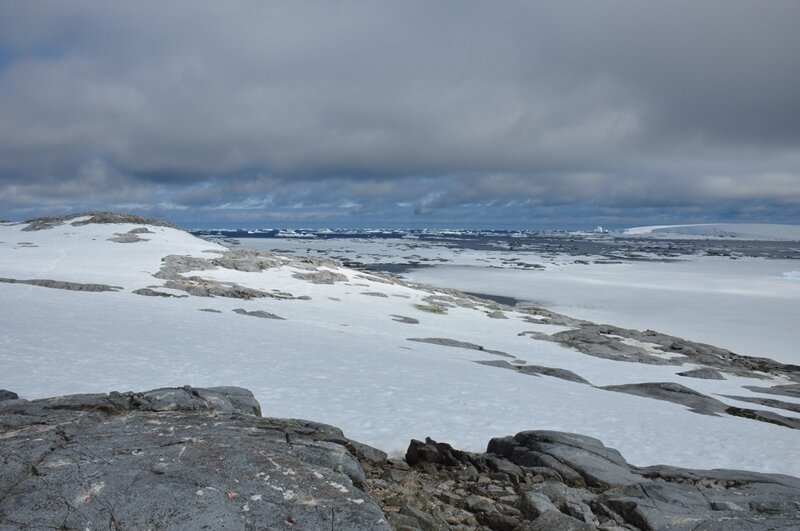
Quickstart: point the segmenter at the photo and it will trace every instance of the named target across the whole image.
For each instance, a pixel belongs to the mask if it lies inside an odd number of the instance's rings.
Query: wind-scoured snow
[[[0,283],[0,367],[0,385],[27,399],[73,393],[141,389],[188,384],[195,386],[235,385],[252,389],[267,416],[303,418],[340,426],[349,437],[395,453],[405,449],[409,439],[430,436],[471,450],[483,450],[489,438],[528,429],[549,429],[580,433],[600,438],[638,465],[662,463],[697,468],[735,468],[800,475],[800,430],[729,415],[711,416],[692,413],[683,405],[604,390],[600,386],[648,382],[675,382],[740,408],[754,405],[720,396],[764,397],[744,387],[791,383],[784,378],[754,373],[752,377],[725,375],[726,380],[698,380],[677,375],[695,365],[653,365],[614,361],[590,356],[545,339],[569,326],[549,323],[546,315],[537,316],[464,298],[328,263],[292,258],[256,273],[218,267],[186,272],[185,276],[289,295],[293,298],[155,297],[132,293],[145,287],[181,296],[187,293],[163,288],[164,281],[154,277],[168,254],[213,259],[226,252],[223,247],[166,227],[148,227],[153,233],[140,235],[147,241],[117,243],[108,239],[138,227],[120,224],[73,226],[65,224],[44,231],[21,232],[22,225],[0,225],[0,278],[44,279],[120,286],[120,292],[78,292],[31,285]],[[594,384],[589,385],[474,363],[497,360],[570,370]],[[313,283],[296,273],[329,271],[347,278],[328,284]],[[746,297],[759,286],[740,285],[731,296]],[[237,310],[273,314],[283,320],[254,318]],[[444,339],[441,343],[408,340],[428,338]],[[757,406],[786,416],[786,410]],[[800,403],[796,398],[780,397],[785,402]],[[480,348],[462,348],[468,342]]]

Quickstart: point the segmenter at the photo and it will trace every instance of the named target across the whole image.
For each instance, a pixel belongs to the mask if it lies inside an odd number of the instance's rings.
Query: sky
[[[39,215],[90,210],[120,210],[169,219],[187,227],[401,227],[570,228],[726,221],[800,224],[800,2],[795,0],[547,1],[383,1],[139,0],[130,3],[101,0],[3,0],[0,4],[0,219],[27,219]]]

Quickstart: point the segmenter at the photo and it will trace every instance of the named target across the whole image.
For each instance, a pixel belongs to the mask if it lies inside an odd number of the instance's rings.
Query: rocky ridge
[[[4,529],[45,528],[282,529],[387,529],[422,530],[473,529],[511,530],[792,529],[800,526],[800,479],[779,475],[726,470],[699,471],[662,466],[639,468],[628,464],[620,453],[592,437],[549,431],[529,431],[490,440],[486,453],[468,453],[432,440],[412,441],[404,458],[389,458],[382,452],[346,438],[336,427],[301,420],[262,418],[260,406],[249,391],[236,387],[194,388],[188,386],[140,392],[81,395],[26,401],[9,392],[0,393],[0,526]]]

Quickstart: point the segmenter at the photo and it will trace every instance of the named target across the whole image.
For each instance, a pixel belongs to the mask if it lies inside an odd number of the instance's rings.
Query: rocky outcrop
[[[89,292],[93,292],[118,291],[123,289],[122,287],[103,284],[87,283],[80,283],[47,279],[22,279],[0,278],[0,283],[21,284],[25,284],[54,289],[60,289],[72,291]]]
[[[478,454],[459,451],[446,444],[431,440],[411,442],[404,461],[392,460],[365,465],[372,496],[381,504],[390,522],[398,528],[413,529],[572,530],[580,531],[597,530],[788,529],[800,523],[800,509],[796,502],[800,493],[800,480],[786,476],[722,470],[702,471],[660,466],[644,468],[633,467],[615,450],[605,447],[599,440],[579,435],[545,431],[530,431],[490,441],[487,453]]]
[[[4,389],[0,389],[0,401],[11,400],[15,400],[19,398],[17,394],[11,391],[9,391]]]
[[[698,369],[692,370],[676,373],[680,376],[701,379],[722,380],[726,380],[719,371],[709,368],[700,368]]]
[[[771,411],[734,407],[684,386],[673,382],[652,382],[648,383],[618,385],[601,387],[606,390],[631,394],[644,397],[667,401],[683,405],[693,412],[702,414],[715,415],[722,413],[756,420],[795,429],[800,429],[800,418],[788,417]],[[796,405],[775,400],[770,400],[753,397],[746,397],[728,396],[731,398],[742,401],[786,409],[790,411],[797,411]]]
[[[260,310],[252,311],[248,311],[244,309],[234,309],[233,312],[238,314],[243,315],[261,318],[268,319],[281,320],[285,320],[284,318],[266,311]]]
[[[528,431],[490,441],[486,453],[469,453],[430,439],[411,442],[404,459],[388,459],[385,453],[346,438],[336,427],[301,420],[260,418],[260,406],[249,391],[236,387],[192,388],[187,386],[142,392],[78,395],[31,401],[17,399],[14,393],[0,391],[0,529],[56,528],[277,529],[385,529],[426,530],[469,529],[514,530],[791,529],[800,522],[800,480],[787,476],[723,470],[701,471],[662,466],[639,468],[629,465],[620,453],[592,437],[549,431]]]
[[[148,241],[146,238],[142,238],[138,235],[142,234],[153,233],[153,231],[151,231],[145,227],[139,227],[131,230],[125,233],[115,233],[115,236],[111,238],[108,238],[108,241],[112,241],[118,243],[135,243],[139,242]]]
[[[661,365],[681,365],[685,363],[700,365],[702,369],[716,369],[733,375],[756,378],[765,378],[765,375],[785,377],[796,382],[800,381],[800,366],[780,363],[772,359],[739,355],[728,350],[711,345],[692,341],[649,330],[641,331],[585,322],[574,322],[569,324],[573,329],[556,333],[551,336],[539,335],[534,339],[547,339],[573,348],[585,354],[605,359]],[[683,376],[709,377],[712,373],[682,374]],[[547,322],[557,323],[556,318]]]
[[[132,291],[132,293],[143,296],[157,297],[168,298],[174,298],[187,297],[187,295],[176,295],[160,291],[155,290],[150,288],[142,288]]]
[[[479,364],[513,370],[526,374],[534,376],[548,376],[583,384],[591,384],[586,379],[569,370],[557,368],[534,365],[526,365],[523,360],[516,359],[514,364],[508,362],[503,360],[480,360],[475,362]]]
[[[80,218],[89,218],[77,221],[73,221],[70,225],[77,226],[92,224],[135,224],[178,228],[173,224],[165,221],[143,217],[131,214],[110,212],[97,211],[91,212],[34,218],[25,222],[28,225],[21,230],[26,231],[31,231],[46,230],[73,220]]]
[[[71,396],[34,401],[12,400],[0,402],[0,524],[3,529],[55,528],[62,529],[106,528],[117,529],[287,529],[390,529],[377,505],[362,491],[366,481],[355,455],[382,457],[377,451],[350,443],[337,428],[303,421],[259,418],[260,407],[249,391],[232,387],[201,389],[186,387],[155,390],[143,393],[119,393]]]
[[[473,343],[445,338],[409,338],[406,340],[415,342],[426,343],[437,345],[473,350],[503,357],[513,358],[513,356],[501,351],[483,348],[485,347]]]

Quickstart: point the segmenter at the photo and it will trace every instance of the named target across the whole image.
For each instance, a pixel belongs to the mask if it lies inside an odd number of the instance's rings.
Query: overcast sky
[[[171,219],[188,226],[470,226],[568,227],[714,221],[800,222],[800,4],[797,0],[543,1],[238,1],[3,0],[0,4],[0,218],[23,219],[46,213],[92,209],[126,210]]]

